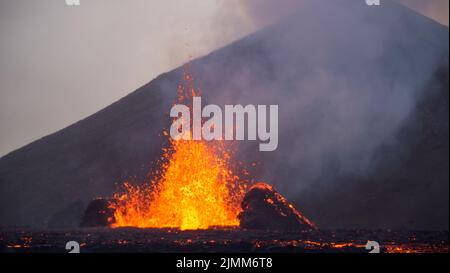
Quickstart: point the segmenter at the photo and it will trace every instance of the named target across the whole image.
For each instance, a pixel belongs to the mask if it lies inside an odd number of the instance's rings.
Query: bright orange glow
[[[174,140],[170,139],[170,147],[164,150],[161,166],[150,183],[139,186],[134,186],[128,183],[124,183],[124,192],[113,195],[116,201],[110,205],[115,210],[114,217],[116,221],[110,225],[114,227],[123,227],[128,226],[146,228],[161,228],[166,227],[179,228],[183,230],[192,229],[206,229],[215,226],[239,226],[239,221],[237,216],[241,210],[240,204],[242,200],[246,186],[238,174],[234,172],[231,163],[232,152],[226,145],[224,141],[212,141]],[[184,76],[185,85],[178,86],[178,100],[182,101],[191,96],[198,95],[198,91],[193,88],[193,78],[189,75]],[[168,136],[166,131],[163,136]]]

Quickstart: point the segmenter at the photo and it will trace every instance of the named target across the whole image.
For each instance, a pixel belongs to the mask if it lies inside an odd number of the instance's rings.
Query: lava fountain
[[[137,186],[125,182],[123,192],[115,194],[110,206],[114,211],[114,219],[110,219],[111,227],[167,228],[178,228],[182,230],[201,229],[207,229],[215,226],[230,227],[239,225],[238,215],[241,210],[241,204],[248,182],[241,174],[249,174],[246,170],[236,170],[237,164],[232,164],[233,149],[223,141],[215,141],[172,139],[165,130],[163,135],[169,138],[169,148],[163,148],[163,155],[160,161],[160,167],[153,174],[150,182]],[[178,102],[199,95],[199,91],[194,88],[193,79],[189,74],[185,74],[183,83],[178,88]]]

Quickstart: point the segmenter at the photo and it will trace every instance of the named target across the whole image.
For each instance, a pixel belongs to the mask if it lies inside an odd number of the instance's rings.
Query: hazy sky
[[[159,75],[186,62],[189,58],[204,55],[265,25],[290,12],[302,0],[81,0],[80,7],[68,7],[63,0],[0,0],[0,156],[84,118],[117,100]],[[448,26],[448,0],[398,0]]]

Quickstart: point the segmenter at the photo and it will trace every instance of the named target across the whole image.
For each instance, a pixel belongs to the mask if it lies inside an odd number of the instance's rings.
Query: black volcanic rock
[[[113,223],[114,210],[109,207],[110,201],[111,200],[98,198],[92,201],[87,207],[80,225],[82,227],[105,227],[109,226],[112,221]]]
[[[275,230],[279,231],[286,230],[294,231],[309,230],[316,230],[317,228],[312,222],[300,213],[282,196],[269,185],[264,183],[257,183],[246,194],[242,202],[242,207],[243,211],[239,214],[240,224],[241,228],[249,229],[268,230]]]

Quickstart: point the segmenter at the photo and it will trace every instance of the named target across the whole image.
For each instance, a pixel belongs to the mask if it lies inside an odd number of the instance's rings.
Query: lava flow
[[[240,205],[247,185],[240,176],[239,172],[235,172],[231,161],[232,153],[225,141],[214,141],[172,140],[165,130],[163,135],[169,138],[170,147],[163,149],[163,155],[159,170],[155,171],[151,182],[138,186],[134,186],[128,183],[124,183],[124,192],[115,194],[110,206],[114,211],[114,218],[111,223],[112,227],[169,228],[178,228],[182,230],[201,229],[206,229],[216,226],[239,226],[238,214],[242,211]],[[182,101],[199,93],[193,86],[193,78],[189,75],[184,75],[185,84],[178,87],[178,101]]]

